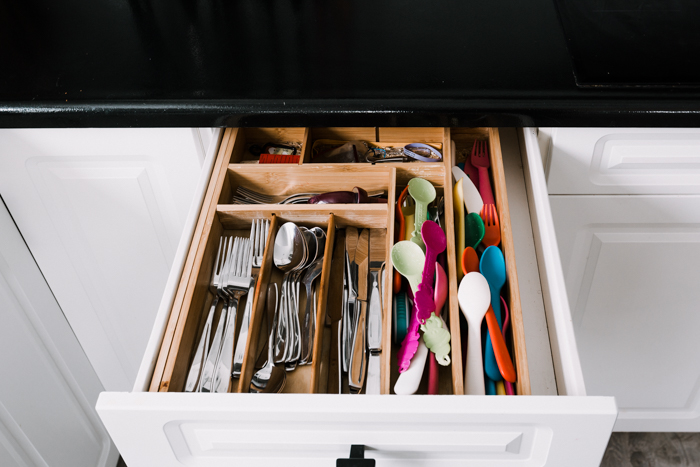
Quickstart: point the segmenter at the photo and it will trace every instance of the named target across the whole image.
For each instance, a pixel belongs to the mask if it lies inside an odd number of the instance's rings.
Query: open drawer
[[[128,393],[102,393],[96,408],[129,467],[160,465],[222,466],[227,465],[333,465],[335,458],[347,458],[351,445],[366,445],[366,456],[378,459],[379,465],[462,465],[469,461],[485,465],[599,465],[617,412],[613,398],[586,397],[554,234],[540,154],[533,130],[524,129],[520,139],[521,151],[502,154],[498,129],[400,128],[331,128],[323,129],[226,129],[204,195],[200,216],[191,223],[180,247],[187,255],[182,267],[172,273],[155,325],[134,389]],[[393,275],[389,250],[394,238],[394,207],[397,195],[413,176],[427,179],[444,198],[449,287],[448,306],[452,345],[451,364],[440,371],[439,395],[400,396],[391,393],[397,374],[391,358],[398,348],[391,340],[392,313],[384,311],[381,363],[381,395],[327,394],[327,372],[323,364],[323,326],[316,326],[313,363],[289,373],[292,383],[282,394],[247,394],[258,344],[263,284],[270,281],[263,265],[254,300],[246,349],[252,350],[244,360],[241,378],[224,394],[182,392],[202,324],[202,314],[214,297],[207,291],[220,233],[248,227],[253,218],[272,219],[270,238],[283,221],[304,222],[329,229],[317,301],[317,323],[323,323],[333,295],[328,292],[335,227],[383,229],[387,280]],[[494,193],[501,222],[502,245],[509,275],[506,288],[513,325],[508,339],[517,372],[517,396],[464,396],[460,316],[458,301],[451,168],[458,161],[450,143],[455,140],[457,151],[479,138],[489,141]],[[443,161],[370,164],[324,164],[312,162],[312,147],[315,138],[403,144],[421,142],[433,145],[443,153]],[[520,288],[541,285],[559,396],[531,394],[519,292]],[[267,194],[288,194],[309,183],[315,191],[347,190],[357,185],[370,190],[381,189],[391,201],[387,204],[351,205],[283,205],[241,206],[230,204],[232,195],[240,184]],[[511,231],[503,157],[522,158],[522,164],[507,165],[522,170],[527,188],[527,196],[532,228],[524,237],[534,234],[539,277],[524,277],[517,273],[514,250],[520,232]],[[298,163],[276,165],[248,164],[250,144],[281,143],[297,139],[301,156]],[[390,310],[391,287],[383,288],[384,310]],[[270,252],[264,260],[270,269]]]

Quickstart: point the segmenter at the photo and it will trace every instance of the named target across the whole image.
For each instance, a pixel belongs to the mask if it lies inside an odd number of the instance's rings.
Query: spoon
[[[498,327],[498,332],[494,334],[501,334],[501,324],[500,292],[506,280],[505,262],[502,251],[496,246],[487,247],[482,255],[480,263],[480,271],[487,280],[491,294],[491,303],[496,319]],[[494,381],[499,381],[503,379],[500,371],[498,365],[492,342],[492,332],[487,333],[484,360],[484,366],[486,374]]]
[[[431,182],[421,178],[412,178],[408,184],[408,191],[410,195],[414,200],[416,205],[415,210],[415,219],[414,217],[415,226],[414,231],[410,240],[424,249],[424,245],[421,233],[421,229],[423,224],[427,218],[428,206],[436,197],[436,191]]]
[[[465,379],[464,383],[466,395],[485,395],[485,386],[482,365],[481,336],[481,323],[489,307],[490,297],[489,285],[484,277],[479,272],[470,272],[464,276],[459,286],[458,297],[460,308],[468,323],[468,332]]]
[[[278,315],[278,295],[277,284],[272,283],[268,287],[267,299],[266,304],[269,318],[271,315],[270,310],[274,310],[274,320],[270,327],[268,342],[268,350],[267,361],[263,367],[254,374],[250,384],[249,392],[254,393],[269,393],[280,392],[283,388],[286,382],[286,372],[284,367],[274,365],[274,348],[273,341],[275,334],[275,327],[277,323]]]
[[[505,300],[501,296],[501,303],[503,307],[504,311],[503,335],[504,341],[506,338],[506,334],[510,323],[510,319],[509,310]],[[505,381],[505,389],[506,395],[516,395],[514,390],[513,385],[510,381]]]
[[[425,263],[425,257],[420,247],[415,243],[408,241],[403,241],[395,244],[391,253],[392,259],[395,269],[399,271],[408,281],[411,288],[414,292],[414,307],[413,312],[410,317],[408,330],[406,335],[398,352],[398,356],[399,372],[402,373],[408,369],[411,359],[414,355],[418,346],[418,342],[420,335],[418,331],[421,323],[417,318],[418,313],[417,309],[421,306],[429,308],[431,306],[428,301],[432,302],[432,297],[418,294],[419,290],[419,282],[422,278],[423,267]]]
[[[279,316],[277,324],[275,347],[275,361],[279,363],[284,362],[293,348],[292,336],[290,332],[291,318],[289,310],[291,301],[289,296],[287,284],[289,274],[301,265],[305,259],[306,253],[304,236],[299,228],[294,223],[288,222],[281,226],[276,235],[273,250],[273,261],[276,267],[285,273],[282,283],[281,297],[279,301]]]
[[[470,246],[465,249],[461,258],[461,264],[462,270],[465,275],[470,272],[479,272],[479,259],[475,250],[475,249]]]
[[[467,215],[465,219],[465,245],[471,247],[476,250],[476,249],[481,242],[485,234],[485,227],[484,222],[480,215],[477,213],[472,212]]]
[[[508,381],[515,382],[515,371],[513,367],[511,358],[505,343],[505,333],[501,331],[491,304],[485,316],[489,332],[488,335],[491,339],[493,345],[494,353],[500,375]],[[463,255],[462,264],[465,274],[479,271],[479,262],[475,251],[469,246]],[[465,261],[466,255],[472,258]],[[487,394],[489,387],[487,383]],[[472,251],[473,254],[467,253]]]
[[[428,357],[429,351],[421,339],[420,338],[418,349],[415,356],[412,360],[408,369],[399,375],[394,387],[394,392],[398,395],[407,395],[414,394],[417,390],[421,381],[427,357]]]
[[[302,348],[300,364],[307,364],[312,362],[313,342],[315,331],[315,316],[311,309],[314,301],[311,294],[312,286],[316,278],[321,274],[323,265],[323,257],[321,256],[312,263],[307,270],[302,281],[306,290],[306,305],[305,318],[301,344]]]

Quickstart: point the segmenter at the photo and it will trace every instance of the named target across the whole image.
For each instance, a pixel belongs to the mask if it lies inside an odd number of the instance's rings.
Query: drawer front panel
[[[225,395],[133,393],[105,393],[99,398],[98,411],[129,467],[143,467],[157,465],[181,465],[204,467],[244,465],[276,466],[282,461],[291,466],[329,466],[338,458],[348,457],[350,444],[366,445],[366,457],[378,459],[378,466],[455,466],[470,462],[488,465],[540,466],[546,465],[596,466],[600,461],[602,448],[591,449],[606,444],[615,419],[615,407],[612,398],[566,397],[502,397],[360,396],[287,394],[261,397],[254,394],[239,394],[233,399]]]
[[[553,130],[550,148],[548,186],[550,194],[665,194],[700,193],[700,133],[697,129],[573,128],[558,128]]]

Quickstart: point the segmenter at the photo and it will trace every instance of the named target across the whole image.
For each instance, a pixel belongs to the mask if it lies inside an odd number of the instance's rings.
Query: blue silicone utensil
[[[506,269],[504,257],[502,251],[496,246],[490,246],[484,250],[480,262],[480,269],[481,273],[487,280],[491,293],[491,304],[498,322],[499,328],[503,327],[501,309],[500,296],[501,290],[505,283],[506,279]],[[494,381],[500,381],[503,379],[497,364],[489,332],[487,333],[484,360],[485,373]]]

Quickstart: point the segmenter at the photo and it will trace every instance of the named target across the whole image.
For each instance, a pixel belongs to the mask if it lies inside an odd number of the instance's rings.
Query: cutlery
[[[227,262],[233,242],[232,238],[221,237],[217,254],[214,264],[210,285],[210,291],[214,296],[197,348],[195,355],[188,374],[185,389],[186,392],[192,392],[196,390],[200,387],[201,379],[201,371],[207,359],[207,354],[209,349],[211,334],[211,330],[214,315],[219,299],[224,298],[222,276],[227,265]]]
[[[369,229],[363,229],[359,237],[356,250],[355,259],[358,266],[357,281],[357,304],[354,318],[352,342],[348,375],[349,386],[352,393],[359,393],[363,388],[367,367],[367,342],[366,335],[368,296],[369,248],[370,250],[369,235]]]
[[[353,326],[356,312],[356,303],[358,290],[357,285],[358,267],[355,258],[359,236],[357,228],[349,226],[346,229],[346,267],[347,293],[343,312],[342,331],[343,337],[341,346],[342,350],[342,369],[344,373],[348,373],[350,361],[352,341],[354,334]]]
[[[393,329],[394,343],[401,344],[406,335],[408,328],[408,317],[410,314],[410,304],[406,292],[401,291],[394,296],[393,305],[394,316],[393,323]]]
[[[423,223],[427,220],[428,206],[436,197],[436,191],[431,182],[421,178],[413,178],[408,183],[408,192],[413,199],[416,205],[414,222],[415,226],[410,240],[419,245],[423,250],[425,246],[421,234],[421,230]]]
[[[465,381],[464,380],[465,393],[471,395],[485,395],[485,385],[482,361],[481,338],[481,323],[489,307],[490,299],[490,289],[486,280],[479,272],[468,272],[461,281],[458,292],[458,301],[462,312],[467,321],[468,329]]]
[[[452,168],[453,176],[456,182],[463,179],[462,188],[462,198],[465,206],[468,213],[480,213],[483,205],[485,204],[474,184],[464,172],[458,167],[456,166]]]
[[[463,180],[459,178],[453,188],[453,195],[454,199],[453,208],[455,215],[455,227],[457,244],[456,248],[457,258],[461,257],[465,247],[465,215],[463,205],[463,193],[462,188]],[[457,271],[457,279],[461,281],[463,275],[459,269]]]
[[[418,348],[414,357],[411,361],[408,369],[400,374],[394,386],[394,392],[398,395],[409,395],[414,394],[417,390],[421,381],[429,351],[421,339],[420,338]]]
[[[366,389],[366,394],[379,394],[381,377],[380,368],[380,357],[382,349],[382,341],[383,293],[383,280],[386,242],[382,241],[382,231],[377,229],[370,229],[370,256],[369,260],[370,282],[369,314],[367,320],[367,339],[369,355]]]
[[[458,164],[460,167],[470,179],[478,190],[479,188],[478,170],[472,165],[468,156],[467,157],[464,163]],[[455,142],[452,140],[452,150],[453,158],[456,159],[457,155]]]
[[[322,257],[315,260],[309,267],[306,272],[302,281],[305,287],[306,293],[306,308],[304,316],[304,325],[301,336],[301,357],[300,364],[308,364],[312,362],[313,346],[313,342],[315,334],[315,315],[311,309],[315,302],[312,296],[312,289],[313,283],[321,274],[323,266],[323,259]]]
[[[417,244],[409,241],[403,241],[396,244],[392,247],[392,261],[395,267],[408,281],[415,295],[418,291],[418,287],[419,283],[422,279],[422,274],[425,258],[423,251]],[[420,322],[417,317],[417,311],[420,306],[431,306],[424,302],[419,304],[419,300],[432,301],[432,297],[418,296],[414,295],[414,308],[410,318],[408,330],[399,350],[398,355],[399,373],[403,372],[408,368],[411,359],[415,353],[418,345]]]
[[[487,342],[492,342],[495,357],[500,375],[508,381],[515,381],[515,371],[513,367],[511,358],[505,343],[505,335],[500,328],[492,306],[489,304],[489,308],[485,316],[488,329]],[[479,261],[474,250],[468,247],[465,251],[462,262],[462,267],[465,274],[472,272],[479,272]],[[465,256],[471,257],[465,260]],[[490,290],[493,298],[493,290]]]
[[[496,338],[497,335],[502,337],[501,322],[500,295],[501,289],[505,283],[506,279],[505,261],[501,250],[495,246],[491,246],[486,249],[482,255],[480,262],[480,272],[486,279],[489,286],[491,297],[491,306],[495,314],[497,330],[491,331],[487,334],[486,340],[484,360],[484,366],[486,374],[494,381],[498,381],[502,379],[501,371],[498,366],[492,342],[492,338]]]
[[[248,296],[237,343],[235,349],[233,363],[232,378],[239,378],[243,361],[245,354],[245,350],[251,315],[253,308],[253,297],[259,272],[262,262],[269,231],[270,221],[262,219],[255,219],[252,225],[250,239],[253,243],[252,274],[252,283],[248,292]]]
[[[217,328],[202,377],[203,381],[202,391],[222,393],[228,391],[231,378],[231,368],[233,357],[233,345],[235,332],[238,304],[240,299],[247,294],[252,282],[252,247],[250,239],[236,238],[231,255],[231,265],[225,277],[224,291],[227,296],[227,306],[222,310]]]
[[[473,212],[467,215],[465,219],[465,245],[476,250],[483,238],[485,233],[485,227],[484,222],[479,213]]]
[[[473,166],[477,168],[479,175],[479,192],[483,200],[484,204],[495,204],[493,193],[490,182],[488,168],[490,167],[490,163],[488,155],[488,142],[476,140],[472,149],[470,160]]]
[[[442,309],[446,301],[448,285],[448,280],[445,272],[442,266],[438,263],[435,264],[435,277],[436,277],[434,294],[435,312],[438,317],[440,317]],[[438,362],[434,354],[430,358],[428,394],[438,394],[439,376]],[[447,328],[445,323],[444,326]]]
[[[293,344],[290,325],[292,326],[289,313],[290,301],[288,285],[289,275],[304,263],[305,259],[308,254],[305,249],[305,241],[301,231],[294,223],[288,222],[280,227],[276,235],[273,250],[273,264],[284,273],[278,307],[279,317],[277,321],[274,358],[275,363],[284,363],[292,351]]]
[[[497,246],[501,240],[500,227],[497,213],[495,205],[491,204],[485,204],[481,213],[481,216],[484,221],[485,227],[485,232],[482,241],[485,247],[493,246]]]
[[[309,198],[308,204],[361,204],[374,203],[385,204],[389,201],[385,198],[377,197],[371,197],[366,190],[359,187],[354,187],[352,191],[340,191],[323,193]]]
[[[504,311],[503,336],[504,341],[506,340],[506,336],[507,330],[509,326],[510,321],[509,310],[505,300],[501,296],[501,303],[503,307]],[[507,395],[516,395],[514,390],[513,385],[510,381],[505,381],[505,391]]]
[[[345,230],[337,230],[336,233],[331,268],[326,310],[327,315],[325,321],[326,327],[330,327],[330,339],[328,393],[332,394],[336,394],[340,393],[341,383],[340,385],[342,367],[340,354],[341,344],[340,326],[344,307],[344,292],[345,250]]]
[[[266,307],[269,331],[267,359],[263,367],[254,374],[251,380],[249,391],[251,393],[277,393],[282,391],[286,382],[286,371],[284,367],[274,365],[274,347],[275,329],[279,315],[278,300],[278,288],[277,284],[273,283],[268,285]]]
[[[424,221],[421,234],[426,248],[426,253],[421,273],[421,281],[414,295],[414,308],[409,325],[408,333],[402,344],[397,356],[399,368],[399,372],[406,371],[418,347],[419,329],[435,310],[433,283],[436,260],[438,254],[445,250],[446,244],[446,237],[443,230],[433,221]]]
[[[485,385],[485,395],[492,396],[497,395],[496,384],[496,382],[491,379],[487,376],[484,377]]]
[[[475,250],[471,247],[467,247],[464,251],[461,260],[461,264],[462,270],[465,275],[470,272],[479,272],[479,259]]]
[[[396,207],[396,212],[399,219],[399,227],[397,231],[397,236],[396,241],[402,241],[406,238],[404,237],[405,231],[405,220],[403,210],[403,202],[407,195],[408,191],[408,186],[406,186],[401,193],[398,199]],[[393,291],[394,295],[398,294],[401,289],[401,276],[399,272],[394,270],[393,287]]]

